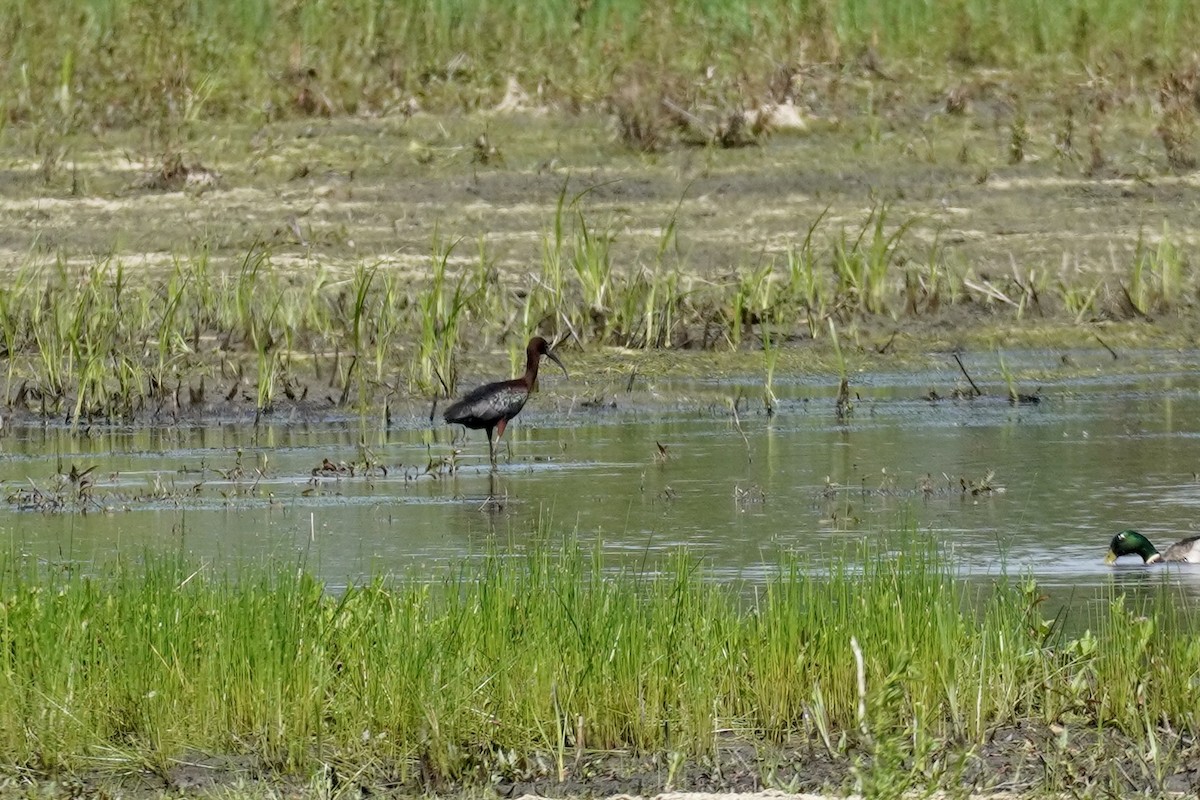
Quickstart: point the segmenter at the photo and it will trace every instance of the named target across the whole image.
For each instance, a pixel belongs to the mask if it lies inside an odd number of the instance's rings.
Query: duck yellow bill
[[[1109,565],[1113,564],[1118,558],[1117,554],[1111,548],[1107,553],[1105,557],[1105,563]]]

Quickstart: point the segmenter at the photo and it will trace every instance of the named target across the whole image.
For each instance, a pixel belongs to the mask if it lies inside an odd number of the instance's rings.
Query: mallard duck
[[[1113,564],[1120,556],[1134,554],[1140,556],[1145,564],[1161,562],[1177,562],[1200,563],[1200,536],[1194,536],[1183,539],[1171,545],[1162,553],[1143,535],[1134,530],[1124,530],[1114,536],[1110,544],[1110,548],[1105,558],[1107,564]]]

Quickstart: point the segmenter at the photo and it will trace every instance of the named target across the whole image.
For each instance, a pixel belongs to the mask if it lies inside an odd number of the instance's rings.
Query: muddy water
[[[176,548],[225,566],[267,558],[304,563],[334,583],[382,572],[442,575],[446,565],[497,548],[519,552],[534,539],[570,536],[602,549],[615,564],[636,565],[682,546],[705,559],[714,574],[757,580],[770,574],[782,551],[798,551],[818,564],[872,538],[895,544],[895,530],[909,525],[945,544],[968,579],[1031,575],[1058,599],[1095,596],[1097,587],[1153,585],[1165,579],[1200,598],[1200,567],[1143,568],[1133,560],[1109,569],[1101,558],[1114,531],[1136,526],[1161,546],[1196,531],[1200,486],[1200,377],[1188,368],[1196,354],[1142,354],[1159,362],[1150,374],[1129,362],[1103,362],[1094,354],[1075,354],[1076,375],[1042,383],[1037,404],[1009,405],[1001,383],[979,381],[987,396],[971,400],[927,399],[962,384],[952,363],[915,371],[852,376],[856,398],[851,416],[837,420],[830,376],[775,380],[780,407],[773,417],[762,412],[761,378],[659,382],[598,405],[572,401],[567,381],[547,386],[506,434],[496,474],[488,471],[486,440],[412,416],[385,430],[372,421],[283,422],[258,429],[242,424],[150,429],[93,428],[84,435],[60,427],[8,428],[0,442],[0,477],[7,495],[53,492],[56,472],[93,467],[86,513],[25,511],[12,502],[0,509],[0,545],[13,552],[84,562]],[[361,440],[387,472],[313,475],[323,462],[362,462]],[[1064,357],[1060,352],[1009,355],[1009,364],[1027,370]],[[426,469],[458,449],[457,470]]]

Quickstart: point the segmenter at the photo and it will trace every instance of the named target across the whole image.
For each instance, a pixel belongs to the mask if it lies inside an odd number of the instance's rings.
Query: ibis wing
[[[521,410],[528,397],[528,390],[521,381],[504,381],[481,386],[472,391],[446,409],[443,416],[447,423],[463,425],[470,428],[489,428],[494,426],[502,419],[511,419]]]

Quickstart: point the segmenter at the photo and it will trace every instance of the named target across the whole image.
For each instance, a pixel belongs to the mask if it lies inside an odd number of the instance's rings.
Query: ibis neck
[[[539,369],[540,357],[540,353],[531,350],[527,352],[527,358],[525,372],[521,379],[525,386],[531,388],[536,381]]]

